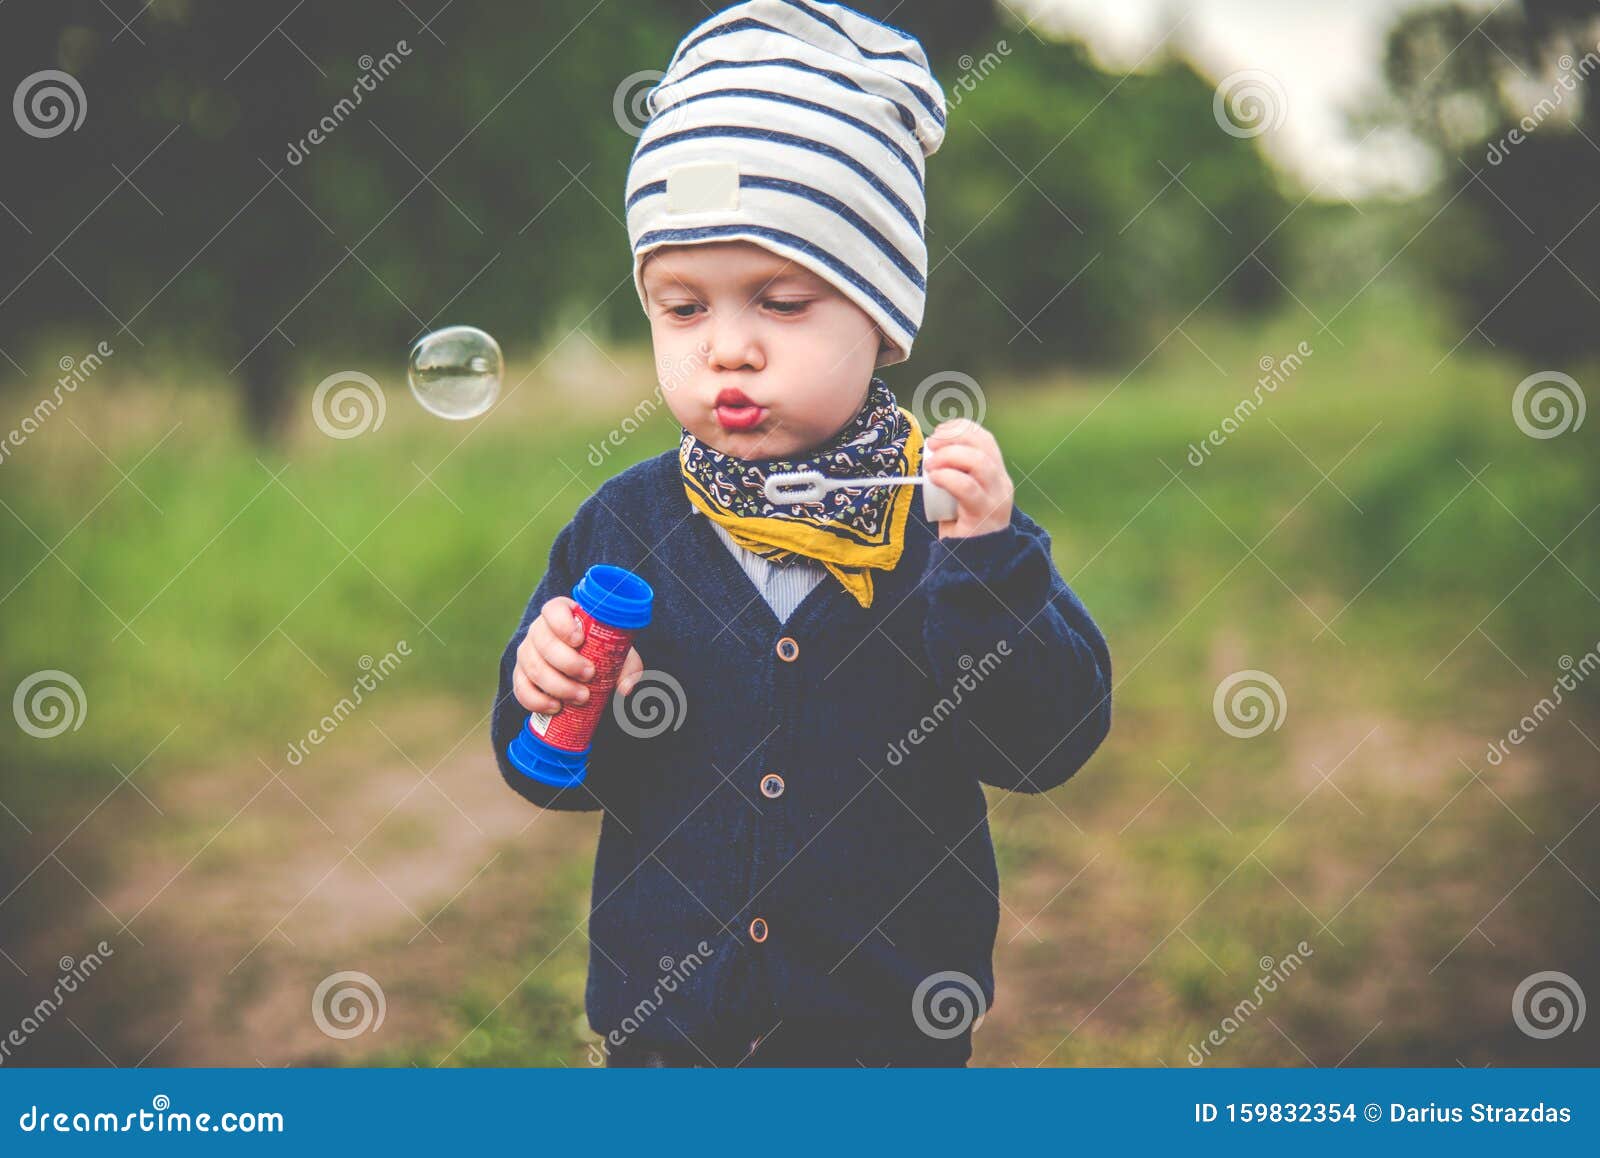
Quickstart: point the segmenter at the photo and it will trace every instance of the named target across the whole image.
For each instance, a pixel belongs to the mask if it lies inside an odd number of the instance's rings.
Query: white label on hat
[[[667,212],[674,214],[738,209],[739,168],[736,162],[707,162],[678,165],[668,170],[666,178]]]

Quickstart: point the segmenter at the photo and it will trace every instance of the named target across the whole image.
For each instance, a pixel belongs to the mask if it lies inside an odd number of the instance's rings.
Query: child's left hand
[[[995,439],[991,433],[970,419],[958,418],[941,423],[927,437],[924,449],[924,473],[931,482],[949,492],[957,500],[958,518],[939,522],[939,538],[976,536],[1004,529],[1010,524],[1014,490]]]

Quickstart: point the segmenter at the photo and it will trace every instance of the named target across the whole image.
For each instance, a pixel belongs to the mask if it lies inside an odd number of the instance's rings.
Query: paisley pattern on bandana
[[[763,490],[768,474],[813,469],[830,478],[909,475],[919,472],[923,437],[915,416],[900,406],[884,381],[873,377],[862,409],[827,443],[801,457],[746,460],[714,450],[684,428],[680,445],[681,472],[690,503],[727,530],[739,545],[778,563],[800,554],[821,562],[865,608],[873,602],[872,569],[894,569],[903,550],[905,526],[916,489],[911,486],[849,487],[828,491],[820,501],[779,505],[768,502]]]

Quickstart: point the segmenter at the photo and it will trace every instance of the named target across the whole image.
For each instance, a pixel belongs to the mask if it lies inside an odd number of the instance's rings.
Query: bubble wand
[[[923,507],[925,516],[934,523],[955,519],[958,514],[958,505],[953,495],[934,484],[925,476],[871,476],[855,478],[831,478],[815,470],[772,472],[764,481],[764,493],[767,500],[774,505],[821,501],[826,493],[843,488],[890,485],[919,485],[923,487]]]

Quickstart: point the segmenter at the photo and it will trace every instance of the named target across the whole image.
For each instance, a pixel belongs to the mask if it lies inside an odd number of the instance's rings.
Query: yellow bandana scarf
[[[872,569],[893,570],[902,555],[907,520],[916,491],[912,486],[845,487],[827,492],[820,501],[774,505],[765,500],[764,487],[767,474],[813,469],[830,478],[913,475],[919,471],[924,436],[914,415],[899,406],[886,383],[873,377],[863,407],[830,442],[796,459],[745,460],[714,450],[684,428],[680,445],[680,465],[689,502],[728,532],[737,544],[777,563],[799,554],[821,562],[863,607],[871,607],[873,595]]]

